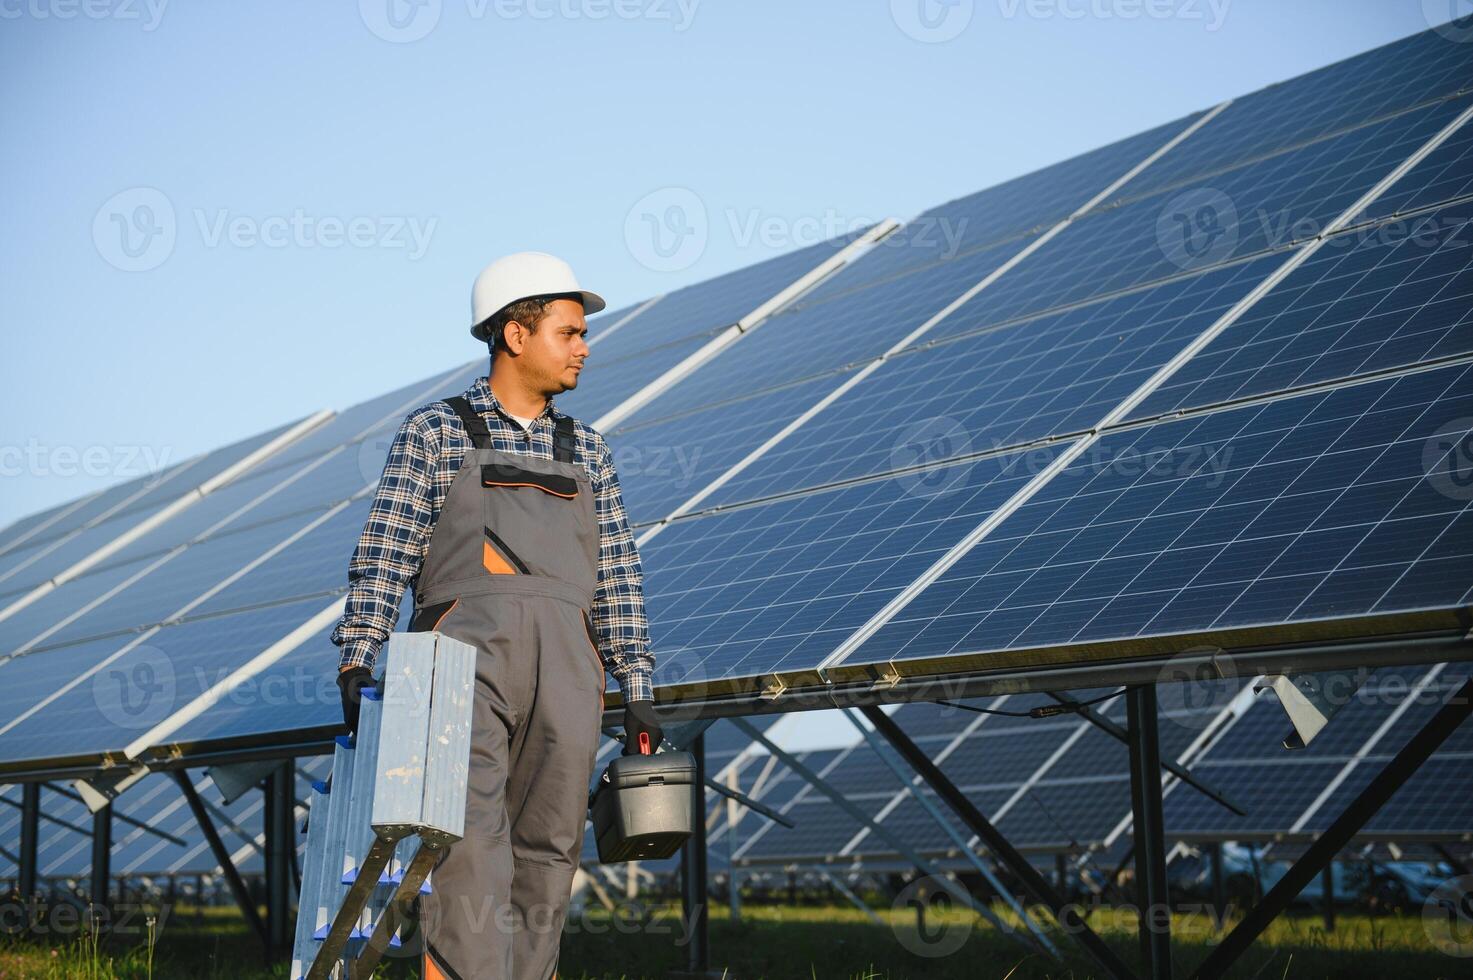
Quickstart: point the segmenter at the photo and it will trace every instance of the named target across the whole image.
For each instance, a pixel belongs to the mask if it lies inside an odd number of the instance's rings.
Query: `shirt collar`
[[[510,415],[492,390],[487,376],[480,376],[463,394],[473,411],[482,414],[501,412]],[[549,398],[543,411],[534,420],[534,424],[545,416],[555,421],[563,415],[555,407],[553,398]]]

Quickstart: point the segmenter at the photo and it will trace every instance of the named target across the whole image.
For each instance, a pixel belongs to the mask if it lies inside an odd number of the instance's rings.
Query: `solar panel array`
[[[151,772],[114,802],[113,844],[110,872],[115,877],[132,879],[216,873],[219,867],[172,775]],[[40,879],[71,883],[85,891],[91,865],[92,814],[69,787],[53,783],[41,787],[41,817],[38,826],[37,874]],[[227,805],[220,802],[218,793],[204,771],[191,772],[191,782],[203,800],[235,866],[244,875],[264,872],[264,796],[253,789]],[[0,839],[12,843],[20,838],[20,788],[8,786],[0,796]],[[297,765],[297,800],[310,797],[310,780],[325,777],[331,761],[328,757],[306,758]],[[14,880],[20,872],[12,856],[0,855],[0,880]],[[296,812],[299,824],[306,811],[299,806]]]
[[[1079,715],[1062,715],[1046,719],[977,713],[949,706],[916,702],[898,707],[893,718],[1018,849],[1034,853],[1097,853],[1129,839],[1130,796],[1126,745]],[[796,791],[771,800],[760,792],[757,799],[778,805],[798,826],[764,825],[743,842],[736,856],[739,863],[764,864],[826,860],[875,865],[898,859],[896,849],[881,836],[852,818],[823,794],[798,782],[787,784]],[[917,799],[922,795],[975,850],[980,842],[960,826],[944,803],[920,784],[902,785],[867,741],[835,752],[825,778],[885,828],[922,853],[938,859],[958,857],[955,842]],[[1196,704],[1164,704],[1160,726],[1162,758],[1186,762],[1223,707],[1218,701]],[[960,702],[996,712],[1026,713],[1032,707],[1057,703],[1043,695],[1014,695]],[[1101,717],[1124,727],[1124,699],[1114,699],[1096,709]],[[1108,692],[1079,692],[1081,701]],[[1171,787],[1179,794],[1195,795],[1194,789]]]
[[[1380,668],[1358,690],[1340,689],[1346,702],[1319,736],[1302,750],[1285,751],[1278,746],[1289,727],[1272,698],[1261,699],[1232,721],[1194,763],[1194,771],[1237,799],[1250,811],[1246,818],[1203,806],[1201,800],[1180,792],[1167,800],[1165,815],[1168,832],[1190,839],[1276,839],[1283,836],[1306,838],[1324,831],[1371,779],[1433,715],[1470,673],[1466,663],[1426,667]],[[1412,844],[1420,838],[1465,836],[1473,821],[1473,801],[1463,789],[1473,768],[1473,732],[1465,725],[1456,731],[1363,828],[1362,837]]]
[[[660,685],[689,698],[757,688],[777,673],[796,684],[870,677],[878,666],[919,674],[1169,653],[1191,638],[1222,642],[1384,633],[1454,623],[1473,586],[1468,503],[1429,446],[1456,445],[1471,425],[1468,210],[1472,48],[1431,31],[933,209],[867,247],[856,232],[593,320],[590,378],[558,404],[590,420],[614,411],[815,268],[842,254],[846,263],[609,429],[643,554]],[[338,722],[330,616],[392,432],[409,409],[463,389],[486,367],[481,359],[335,415],[86,572],[0,621],[0,769],[114,758],[160,724],[157,746],[212,746],[324,736]],[[1097,743],[1077,720],[1031,731],[1027,752],[1074,740],[1050,765],[1023,775],[972,757],[1010,727],[988,721],[947,755],[961,780],[1037,846],[1108,836],[1125,769],[1105,742],[1077,756],[1111,778],[1074,774],[1075,749]],[[182,472],[38,514],[0,532],[0,587],[18,595],[116,534],[107,521],[146,514],[194,478]],[[249,692],[192,717],[180,714],[226,673],[269,649],[280,655],[251,676]],[[817,758],[860,792],[868,748]],[[245,443],[192,464],[217,473],[251,449]],[[774,828],[743,846],[797,849]],[[919,808],[899,801],[892,818],[911,827]]]
[[[1276,698],[1235,680],[1199,685],[1189,692],[1164,687],[1159,733],[1161,758],[1186,766],[1199,780],[1246,811],[1242,816],[1171,775],[1164,782],[1166,840],[1308,840],[1321,833],[1468,677],[1468,665],[1443,665],[1375,670],[1357,690],[1341,689],[1348,703],[1303,751],[1282,747],[1290,725]],[[893,718],[1018,849],[1035,854],[1071,853],[1103,866],[1113,863],[1130,843],[1131,813],[1127,746],[1086,719],[1068,715],[1042,719],[973,713],[949,706],[920,703],[900,706]],[[734,852],[738,866],[836,863],[875,868],[907,864],[895,848],[780,763],[759,779],[770,757],[756,754],[739,769],[742,789],[793,820],[794,829],[755,819]],[[954,840],[916,798],[923,795],[973,850],[982,846],[919,781],[903,787],[867,742],[807,754],[807,764],[878,824],[930,858],[955,863],[960,859]],[[1473,803],[1459,791],[1473,771],[1473,733],[1459,729],[1357,835],[1359,841],[1389,841],[1405,847],[1420,841],[1463,841],[1473,823]],[[1043,695],[1015,695],[962,702],[996,711],[1022,712],[1054,701]],[[1099,715],[1125,728],[1123,697],[1098,708]],[[1080,700],[1105,692],[1078,692]]]

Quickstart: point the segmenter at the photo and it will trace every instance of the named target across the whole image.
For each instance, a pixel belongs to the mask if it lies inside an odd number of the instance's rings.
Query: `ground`
[[[714,909],[710,931],[712,964],[736,980],[795,977],[882,980],[972,978],[1078,980],[1101,975],[1067,937],[1051,933],[1066,958],[1062,964],[1026,951],[969,912],[931,912],[923,936],[912,912],[881,910],[885,925],[875,925],[852,907],[747,906],[740,922],[732,922],[725,908]],[[287,965],[263,966],[258,946],[232,909],[182,910],[155,922],[151,964],[147,925],[127,940],[99,943],[84,935],[58,943],[10,940],[0,947],[0,980],[189,978],[193,980],[261,980],[287,977]],[[1444,955],[1432,946],[1419,915],[1341,915],[1334,932],[1327,934],[1316,917],[1282,917],[1231,975],[1242,978],[1448,978],[1473,976],[1473,960]],[[641,925],[598,911],[572,918],[564,939],[560,975],[567,980],[659,978],[685,962],[678,911],[670,908]],[[1214,939],[1209,918],[1186,914],[1175,921],[1175,973],[1183,977],[1205,956]],[[1133,922],[1112,913],[1095,913],[1092,924],[1128,963],[1136,960]],[[419,975],[407,957],[388,962],[377,975],[405,980]]]

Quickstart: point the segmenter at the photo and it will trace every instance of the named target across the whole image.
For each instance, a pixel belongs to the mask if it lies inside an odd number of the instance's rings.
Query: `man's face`
[[[586,341],[587,327],[581,302],[570,299],[556,299],[547,307],[534,332],[521,331],[523,346],[518,360],[520,373],[549,396],[575,388],[584,362],[590,352]],[[508,333],[515,329],[508,324]]]

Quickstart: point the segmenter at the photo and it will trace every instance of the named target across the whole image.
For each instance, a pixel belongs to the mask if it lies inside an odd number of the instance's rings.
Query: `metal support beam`
[[[773,821],[789,828],[794,828],[795,824],[784,815],[734,788],[723,784],[708,776],[705,781],[705,786],[726,799],[729,804],[740,805],[752,810]],[[727,821],[730,825],[730,816]]]
[[[217,831],[201,799],[190,781],[187,769],[173,770],[173,774],[226,880],[239,907],[261,943],[264,950],[269,950],[270,945],[268,933],[248,890]],[[204,889],[201,875],[200,893],[202,902]]]
[[[1221,842],[1214,842],[1208,845],[1211,874],[1212,903],[1214,914],[1214,931],[1221,931],[1227,914],[1226,883],[1224,879]]]
[[[1468,867],[1446,846],[1442,844],[1434,844],[1433,848],[1449,866],[1455,876],[1462,876],[1470,873]]]
[[[1039,925],[1010,891],[998,879],[969,845],[969,841],[943,816],[937,803],[913,785],[914,774],[905,772],[900,761],[893,758],[877,735],[862,724],[857,714],[846,711],[846,715],[876,754],[894,773],[911,798],[921,806],[968,860],[998,896],[1018,917],[1042,949],[1057,960],[1061,958],[1057,948]]]
[[[168,833],[139,820],[120,813],[114,813],[114,820],[118,822],[138,829],[181,848],[190,846],[188,842],[184,839]],[[48,782],[44,785],[50,791],[71,800],[86,804],[87,802],[82,795],[57,784]]]
[[[704,975],[709,968],[707,882],[707,833],[704,798],[706,779],[704,748],[704,732],[692,742],[689,750],[695,758],[696,772],[692,788],[693,795],[694,831],[685,844],[682,864],[684,913],[689,942],[687,946],[687,968],[692,974]]]
[[[1145,975],[1155,980],[1171,980],[1171,948],[1170,941],[1171,907],[1167,884],[1156,688],[1153,684],[1130,687],[1126,693],[1130,740],[1130,770],[1139,913],[1139,940]]]
[[[1185,767],[1168,758],[1161,761],[1161,766],[1188,785],[1238,816],[1247,817],[1247,812],[1224,794],[1196,776]],[[1129,746],[1129,732],[1091,708],[1064,694],[1049,691],[1049,696],[1059,703],[1073,707],[1075,712],[1108,734]]]
[[[1333,861],[1327,863],[1322,873],[1322,912],[1324,928],[1327,934],[1335,931],[1335,899],[1333,873]]]
[[[36,892],[37,881],[40,804],[40,783],[25,783],[22,789],[22,811],[20,841],[20,851],[18,857],[18,891],[22,901],[28,901]]]
[[[272,959],[289,956],[293,935],[290,925],[291,875],[289,855],[295,848],[292,814],[294,800],[293,765],[288,761],[280,765],[266,777],[264,785],[266,836],[266,895],[269,954]]]
[[[109,901],[110,867],[112,844],[112,808],[110,803],[93,813],[89,901],[95,909],[106,909]]]
[[[1075,907],[1068,905],[1022,854],[1017,851],[1006,839],[892,720],[878,707],[866,706],[862,710],[871,723],[925,780],[959,817],[1019,879],[1025,889],[1034,900],[1046,905],[1064,928],[1111,977],[1130,978],[1135,975],[1088,925]]]
[[[859,824],[887,843],[925,875],[931,877],[957,901],[969,907],[1001,933],[1015,939],[1031,952],[1040,948],[1031,939],[1008,926],[986,904],[975,899],[965,888],[949,879],[941,869],[923,857],[893,831],[878,822],[791,754],[777,745],[763,732],[744,719],[734,718],[732,723],[774,755],[793,772],[827,797]],[[796,884],[790,879],[790,895],[795,894]]]
[[[728,873],[728,889],[729,919],[732,924],[741,922],[741,883],[738,869],[734,860],[737,847],[736,838],[736,830],[739,818],[738,803],[734,796],[728,795],[726,802],[726,849]],[[735,766],[729,766],[726,771],[727,787],[735,793],[738,787],[738,778]],[[776,816],[782,816],[774,811],[770,811]]]
[[[43,810],[40,814],[40,819],[78,834],[89,838],[92,832],[90,826],[76,823],[59,818],[47,813]],[[24,804],[4,797],[0,797],[0,803],[18,810],[23,810]]]
[[[1232,964],[1351,839],[1354,835],[1420,767],[1431,755],[1473,711],[1473,678],[1470,678],[1380,771],[1315,842],[1302,855],[1264,897],[1212,952],[1192,976],[1205,980],[1222,976]]]

